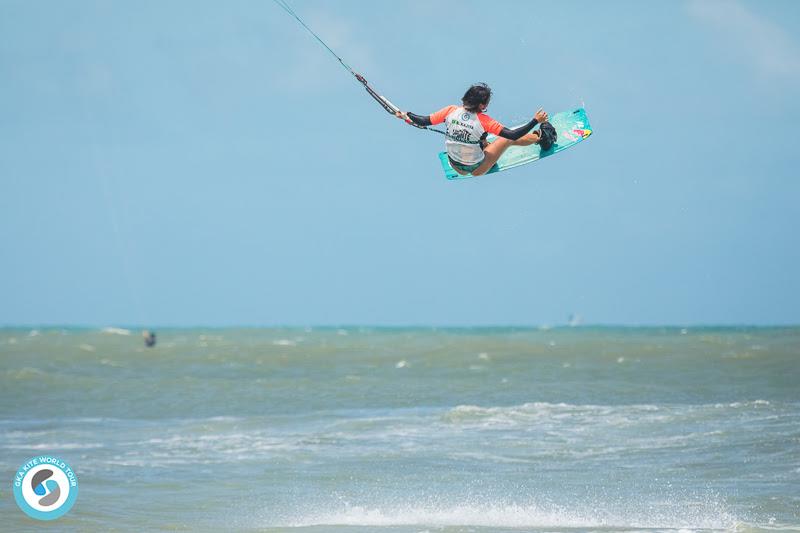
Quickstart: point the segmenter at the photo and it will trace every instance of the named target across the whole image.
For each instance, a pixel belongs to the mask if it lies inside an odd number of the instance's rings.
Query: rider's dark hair
[[[491,90],[487,84],[483,83],[478,83],[473,85],[467,90],[462,99],[462,102],[466,110],[472,112],[479,112],[481,105],[488,105],[491,97]]]

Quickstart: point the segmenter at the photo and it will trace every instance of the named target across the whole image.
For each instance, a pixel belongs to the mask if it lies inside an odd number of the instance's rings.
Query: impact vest
[[[481,162],[484,158],[484,154],[480,145],[480,141],[485,131],[477,113],[470,112],[461,107],[457,107],[447,115],[445,120],[447,133],[445,144],[448,155],[457,162],[466,165],[473,165]]]

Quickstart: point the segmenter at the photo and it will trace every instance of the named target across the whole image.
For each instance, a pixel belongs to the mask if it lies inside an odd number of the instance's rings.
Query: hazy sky
[[[643,324],[800,324],[800,150],[795,146],[800,122],[800,1],[450,2],[292,1],[292,7],[356,69],[399,106],[423,114],[457,101],[471,82],[486,81],[495,90],[489,113],[509,126],[527,120],[540,105],[553,113],[585,103],[595,134],[583,144],[547,160],[499,174],[457,182],[445,181],[435,154],[444,147],[441,136],[415,130],[388,116],[303,29],[271,1],[0,1],[0,324],[167,325],[437,325],[560,324],[576,312],[588,323]]]

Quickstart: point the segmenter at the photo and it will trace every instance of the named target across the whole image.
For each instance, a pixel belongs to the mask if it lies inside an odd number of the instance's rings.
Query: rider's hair
[[[462,102],[466,110],[472,112],[479,112],[481,105],[488,105],[491,97],[491,90],[487,84],[483,83],[478,83],[473,85],[467,90],[462,99]]]

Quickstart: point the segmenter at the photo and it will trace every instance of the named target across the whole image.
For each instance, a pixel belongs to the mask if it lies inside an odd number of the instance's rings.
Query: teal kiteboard
[[[503,154],[498,161],[486,174],[499,172],[513,168],[536,161],[567,149],[581,142],[592,134],[591,126],[585,109],[581,108],[575,110],[557,113],[550,118],[551,123],[557,131],[557,142],[545,152],[536,144],[528,146],[511,146]],[[439,156],[446,178],[452,180],[474,177],[470,174],[466,175],[458,174],[451,166],[446,152],[441,152]],[[489,135],[486,139],[491,142],[496,136]]]

